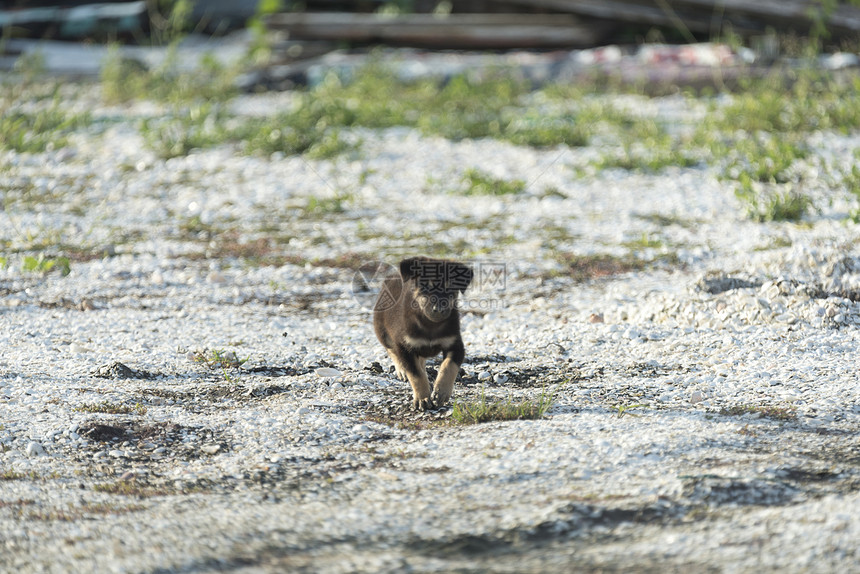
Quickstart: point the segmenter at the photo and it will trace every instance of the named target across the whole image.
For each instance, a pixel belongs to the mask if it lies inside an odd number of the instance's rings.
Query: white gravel
[[[860,347],[858,226],[844,221],[849,207],[841,196],[820,202],[820,213],[799,224],[748,222],[729,187],[710,169],[669,169],[655,175],[610,170],[582,178],[572,167],[595,155],[596,148],[533,150],[489,140],[452,142],[403,129],[358,132],[365,142],[360,157],[314,162],[298,157],[243,156],[230,145],[163,162],[145,149],[135,118],[160,113],[151,107],[103,108],[95,88],[84,86],[70,102],[110,121],[73,137],[70,147],[37,155],[0,154],[0,254],[9,258],[0,281],[0,570],[22,572],[304,571],[321,572],[640,570],[647,571],[860,571],[860,385],[854,361]],[[444,423],[449,411],[419,416],[401,412],[409,397],[407,386],[372,366],[390,364],[373,334],[365,299],[352,296],[353,271],[323,264],[339,256],[395,263],[402,255],[439,250],[488,270],[505,266],[504,285],[481,282],[467,294],[463,330],[468,362],[454,399],[536,398],[551,391],[556,399],[547,419],[462,426]],[[642,251],[641,257],[674,256],[644,270],[581,284],[567,278],[555,254],[627,253],[642,235],[662,238],[666,247]],[[460,174],[471,167],[530,182],[525,196],[481,198],[457,195]],[[25,273],[20,263],[43,244],[73,246],[96,257],[72,261],[70,275]],[[858,137],[826,134],[813,138],[818,153],[849,162]],[[305,212],[309,198],[341,196],[344,212]],[[666,98],[652,108],[689,115],[680,99]],[[289,94],[259,96],[272,111],[291,102]],[[216,351],[242,367],[210,365]],[[259,114],[254,95],[236,103]],[[256,245],[260,260],[241,258]]]

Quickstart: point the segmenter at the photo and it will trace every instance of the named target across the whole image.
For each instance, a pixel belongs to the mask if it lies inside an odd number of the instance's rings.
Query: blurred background
[[[13,0],[0,3],[0,24],[3,40],[22,38],[146,44],[167,42],[178,32],[222,36],[243,29],[264,27],[285,42],[313,43],[313,54],[324,48],[350,48],[385,45],[443,49],[546,49],[591,47],[612,44],[721,42],[746,43],[765,55],[776,50],[774,38],[793,35],[816,39],[834,49],[845,49],[860,29],[860,9],[852,2],[821,2],[809,0],[750,2],[739,0],[312,0],[297,1],[281,0],[130,0],[106,2],[87,0]],[[303,52],[293,48],[292,55]]]

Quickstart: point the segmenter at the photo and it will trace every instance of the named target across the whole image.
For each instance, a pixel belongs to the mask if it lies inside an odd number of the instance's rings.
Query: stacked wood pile
[[[792,32],[804,37],[814,26],[824,26],[828,32],[828,39],[835,42],[860,38],[860,7],[841,3],[828,10],[817,0],[466,0],[450,2],[450,13],[432,13],[440,4],[435,0],[414,0],[411,13],[391,14],[379,9],[388,3],[377,0],[310,0],[305,11],[273,15],[269,20],[270,29],[283,32],[292,40],[330,41],[352,45],[382,44],[428,48],[517,49],[532,48],[578,48],[633,40],[631,33],[644,35],[653,28],[687,42],[716,39],[731,34],[747,37]]]

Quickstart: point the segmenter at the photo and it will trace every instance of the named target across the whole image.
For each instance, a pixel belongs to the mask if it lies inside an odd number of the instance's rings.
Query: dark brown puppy
[[[457,308],[458,294],[464,292],[472,281],[473,271],[467,265],[453,261],[416,257],[400,261],[399,275],[391,276],[384,281],[374,308],[374,327],[377,337],[393,360],[398,378],[410,381],[413,392],[413,407],[418,410],[444,406],[451,396],[455,380],[466,353],[460,334],[459,313]],[[444,354],[432,392],[425,368],[426,358]]]

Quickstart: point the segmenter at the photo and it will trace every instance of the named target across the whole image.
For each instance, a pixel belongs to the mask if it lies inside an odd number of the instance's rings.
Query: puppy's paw
[[[435,388],[432,393],[430,399],[434,405],[438,408],[442,407],[448,402],[451,396],[450,391],[443,390],[438,388]]]
[[[434,404],[429,396],[424,398],[413,396],[413,410],[420,411],[424,411],[429,410],[434,408]]]

